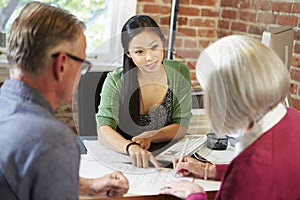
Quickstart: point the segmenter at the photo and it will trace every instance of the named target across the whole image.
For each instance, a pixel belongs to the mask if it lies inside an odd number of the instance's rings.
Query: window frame
[[[90,52],[87,51],[87,59],[91,61],[94,65],[91,71],[105,71],[109,70],[109,71],[113,70],[122,65],[122,61],[123,51],[121,46],[120,37],[122,27],[125,22],[132,16],[136,14],[137,0],[106,0],[107,6],[107,10],[105,19],[106,19],[108,26],[104,29],[106,29],[104,42],[98,47]],[[8,64],[5,54],[0,54],[0,68],[7,68]],[[0,51],[6,53],[6,48],[0,47]]]

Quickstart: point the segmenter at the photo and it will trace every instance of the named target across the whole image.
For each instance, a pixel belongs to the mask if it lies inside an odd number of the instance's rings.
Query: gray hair
[[[279,103],[284,100],[289,91],[290,83],[289,72],[281,60],[273,50],[265,46],[258,40],[245,36],[232,35],[223,38],[208,47],[200,56],[197,63],[197,77],[199,81],[204,87],[206,91],[204,99],[204,107],[208,116],[211,121],[211,125],[213,130],[218,133],[232,133],[240,129],[246,129],[251,122],[256,122],[262,118],[266,113],[274,108]]]
[[[71,43],[78,38],[85,28],[84,24],[73,15],[67,11],[41,2],[30,2],[22,10],[20,14],[13,23],[9,36],[8,41],[7,60],[8,58],[10,73],[15,72],[24,74],[27,73],[37,74],[44,70],[45,67],[49,64],[51,57],[49,54],[49,50],[54,47],[59,45],[61,42],[66,41]]]

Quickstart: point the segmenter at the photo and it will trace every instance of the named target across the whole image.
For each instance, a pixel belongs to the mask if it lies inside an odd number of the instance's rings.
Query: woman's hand
[[[188,180],[182,180],[180,181],[174,181],[167,184],[161,188],[160,189],[160,194],[167,194],[172,195],[178,197],[182,199],[186,199],[188,195],[198,192],[204,192],[204,189],[199,185],[195,183],[187,181]]]
[[[156,159],[154,157],[152,153],[146,150],[137,144],[133,145],[131,145],[128,150],[128,152],[132,160],[132,164],[135,166],[142,168],[146,168],[149,167],[149,160],[157,169],[158,167],[159,169],[160,165]]]
[[[132,138],[132,141],[138,143],[143,149],[148,150],[150,148],[151,142],[150,138],[144,138],[137,136],[136,136]]]
[[[192,176],[196,178],[203,178],[205,174],[205,172],[206,164],[195,159],[189,156],[184,156],[182,160],[183,161],[179,163],[179,158],[175,159],[173,162],[173,166],[177,173],[182,175],[183,176]],[[207,178],[209,178],[214,179],[216,175],[216,170],[215,165],[209,164],[208,165]]]
[[[146,131],[142,133],[141,134],[136,136],[131,139],[132,141],[137,143],[140,144],[140,145],[143,149],[148,150],[150,147],[152,140],[151,140],[154,135],[155,135],[156,131],[152,130],[153,131]]]

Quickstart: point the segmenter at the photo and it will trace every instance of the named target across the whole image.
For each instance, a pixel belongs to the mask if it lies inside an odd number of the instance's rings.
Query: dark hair
[[[164,44],[165,40],[164,36],[160,28],[156,22],[150,17],[146,15],[135,15],[128,20],[124,25],[122,29],[121,40],[122,46],[124,51],[123,60],[123,85],[119,116],[119,123],[118,130],[126,139],[131,139],[132,135],[133,134],[137,134],[138,127],[136,125],[138,118],[140,105],[139,94],[139,86],[137,78],[137,67],[131,58],[127,56],[130,41],[137,35],[144,31],[151,31],[158,35],[161,39]],[[131,135],[128,135],[129,132]]]

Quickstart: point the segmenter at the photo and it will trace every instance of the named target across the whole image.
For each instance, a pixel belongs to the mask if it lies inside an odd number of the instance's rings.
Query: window
[[[127,19],[136,13],[136,0],[63,0],[41,0],[39,1],[49,3],[55,6],[63,8],[69,11],[80,19],[85,22],[87,29],[85,33],[87,38],[87,51],[88,59],[93,61],[96,66],[104,65],[100,63],[110,62],[111,63],[115,62],[119,63],[122,53],[122,47],[120,50],[120,41],[119,36],[123,25]],[[0,3],[0,32],[8,33],[12,23],[26,3],[31,2],[28,0],[2,0]],[[0,55],[0,62],[4,60],[6,56]]]

